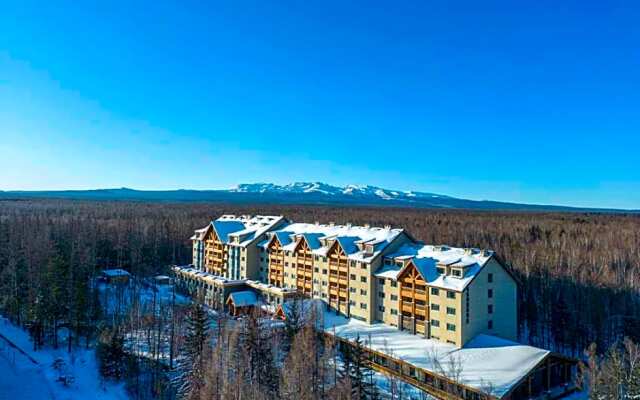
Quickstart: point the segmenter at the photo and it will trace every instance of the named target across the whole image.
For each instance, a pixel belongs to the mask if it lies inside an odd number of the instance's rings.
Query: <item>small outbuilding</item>
[[[230,294],[227,300],[226,304],[228,307],[230,315],[237,316],[247,314],[254,307],[258,304],[258,299],[256,293],[252,291],[237,291]]]
[[[156,285],[169,285],[173,282],[172,281],[171,277],[164,275],[158,275],[153,278]]]
[[[106,269],[102,271],[101,276],[104,281],[108,283],[128,283],[131,275],[128,271],[121,269]]]

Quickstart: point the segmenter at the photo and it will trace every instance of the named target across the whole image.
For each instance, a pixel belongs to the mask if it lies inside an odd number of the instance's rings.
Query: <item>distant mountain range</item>
[[[0,199],[17,199],[50,198],[86,200],[168,201],[191,202],[265,203],[286,204],[373,206],[415,207],[420,208],[494,210],[551,211],[635,212],[639,211],[571,207],[548,205],[535,205],[484,200],[480,201],[463,199],[439,194],[422,192],[392,190],[366,185],[349,185],[341,187],[319,182],[298,182],[285,185],[279,185],[268,183],[241,184],[234,188],[225,190],[167,190],[157,191],[137,190],[126,188],[110,189],[49,191],[0,191]]]

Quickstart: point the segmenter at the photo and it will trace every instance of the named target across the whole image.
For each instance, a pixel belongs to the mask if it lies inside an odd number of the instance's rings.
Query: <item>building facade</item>
[[[322,301],[331,309],[342,315],[371,324],[382,322],[401,330],[461,347],[478,334],[488,334],[514,341],[517,337],[517,283],[510,271],[492,251],[468,248],[426,245],[415,240],[401,228],[325,224],[291,223],[280,216],[241,216],[225,215],[196,231],[193,237],[194,269],[182,269],[192,280],[199,275],[204,289],[212,289],[210,293],[228,295],[229,291],[219,287],[251,287],[266,305],[276,306],[295,293]],[[215,304],[225,304],[226,299],[217,296]]]

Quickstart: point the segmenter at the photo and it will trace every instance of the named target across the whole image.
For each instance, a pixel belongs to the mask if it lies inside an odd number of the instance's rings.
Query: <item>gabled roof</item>
[[[235,307],[243,307],[254,306],[258,304],[258,299],[256,293],[252,291],[237,291],[239,292],[234,292],[230,294],[228,298],[227,303],[232,302]]]
[[[446,246],[436,246],[420,244],[405,244],[394,253],[388,255],[384,258],[396,260],[404,260],[411,259],[420,274],[430,286],[438,287],[444,289],[459,291],[463,291],[493,255],[493,252],[474,249],[455,248]],[[396,280],[403,270],[408,264],[401,266],[394,264],[384,265],[374,274],[378,277],[387,278]],[[456,277],[444,275],[437,272],[437,266],[449,266],[462,268],[464,273],[462,277]]]
[[[323,245],[322,240],[337,241],[347,255],[349,259],[367,262],[378,256],[391,242],[405,232],[403,229],[397,229],[359,226],[343,225],[331,225],[300,223],[293,223],[275,231],[270,235],[276,236],[285,251],[293,251],[297,242],[296,237],[303,237],[314,254],[325,256],[331,244]],[[364,243],[373,245],[373,253],[368,253],[359,249],[358,245]],[[266,248],[270,241],[265,241],[258,244]]]
[[[224,215],[210,223],[210,225],[202,230],[197,230],[195,235],[191,239],[196,240],[200,234],[202,237],[211,226],[222,242],[226,244],[237,246],[244,247],[263,236],[264,233],[272,229],[286,220],[281,216],[246,216]]]

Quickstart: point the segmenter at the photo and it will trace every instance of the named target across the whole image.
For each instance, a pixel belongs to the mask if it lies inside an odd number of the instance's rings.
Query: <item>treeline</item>
[[[0,309],[16,321],[37,321],[33,305],[52,302],[54,320],[42,321],[43,332],[52,332],[60,324],[71,324],[75,317],[72,302],[90,302],[91,292],[78,297],[80,281],[104,267],[122,267],[142,276],[164,271],[167,264],[191,262],[190,238],[194,229],[205,226],[211,219],[224,213],[247,214],[279,214],[296,221],[388,225],[405,228],[414,238],[427,242],[494,249],[512,267],[521,284],[519,310],[521,340],[573,355],[580,355],[593,342],[602,350],[627,336],[638,343],[640,332],[640,301],[638,294],[640,283],[640,216],[619,214],[477,212],[383,208],[363,208],[308,206],[143,203],[48,200],[0,201]],[[64,287],[62,292],[44,286],[55,279]],[[48,309],[43,315],[52,315]]]

